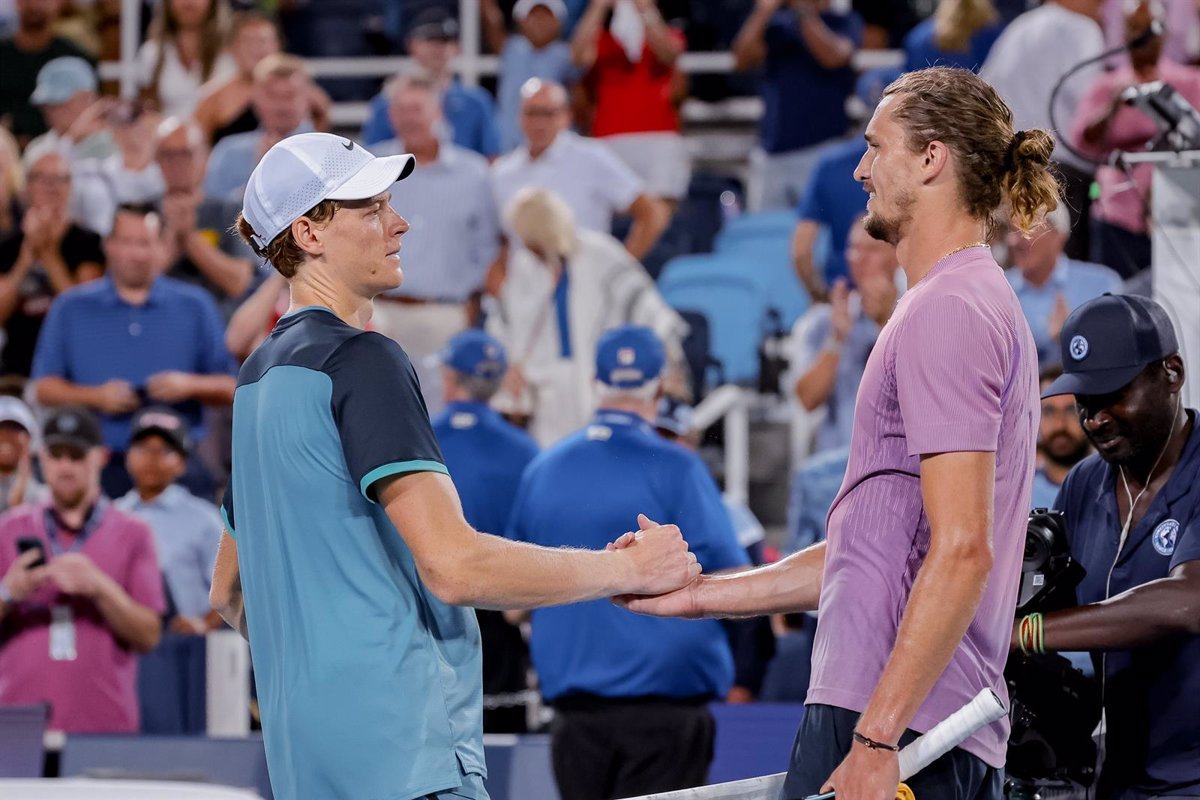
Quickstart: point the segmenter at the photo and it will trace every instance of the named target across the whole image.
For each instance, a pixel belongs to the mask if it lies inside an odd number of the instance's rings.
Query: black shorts
[[[808,705],[793,747],[787,777],[779,800],[799,800],[818,793],[823,784],[848,754],[860,713],[826,705]],[[991,767],[976,756],[956,747],[906,782],[918,800],[1002,800],[1004,780],[1003,770]],[[899,741],[903,745],[917,738],[918,734],[910,730]]]

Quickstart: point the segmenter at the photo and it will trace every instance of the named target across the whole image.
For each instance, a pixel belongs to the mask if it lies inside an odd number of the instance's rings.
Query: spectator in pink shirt
[[[1072,142],[1085,154],[1098,159],[1105,159],[1115,150],[1139,152],[1158,132],[1158,126],[1140,110],[1126,105],[1119,98],[1128,86],[1158,81],[1169,84],[1194,106],[1200,106],[1200,69],[1183,66],[1164,56],[1164,36],[1153,36],[1144,46],[1130,50],[1128,63],[1099,76],[1078,107],[1071,133]],[[1148,267],[1152,257],[1146,218],[1150,210],[1151,165],[1137,165],[1128,173],[1115,167],[1101,166],[1096,174],[1101,196],[1092,206],[1090,255],[1092,260],[1109,266],[1126,278]],[[1146,32],[1155,18],[1161,19],[1162,9],[1157,3],[1142,0],[1126,15],[1125,32],[1127,42]]]
[[[163,582],[150,529],[135,517],[114,509],[100,493],[100,474],[107,457],[98,420],[86,409],[68,406],[58,409],[45,424],[40,462],[52,497],[48,502],[22,506],[0,517],[0,695],[0,705],[49,703],[51,710],[50,728],[72,732],[138,732],[137,654],[151,651],[159,642],[164,604]],[[37,545],[25,550],[26,540]]]

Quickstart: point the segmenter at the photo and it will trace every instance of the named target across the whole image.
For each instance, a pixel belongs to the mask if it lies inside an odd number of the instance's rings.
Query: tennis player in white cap
[[[241,369],[234,403],[232,476],[222,506],[226,524],[214,573],[211,600],[225,619],[250,639],[273,794],[296,800],[342,798],[405,800],[412,798],[486,798],[482,735],[481,658],[475,615],[466,607],[526,608],[594,599],[621,593],[657,593],[683,586],[700,572],[677,527],[644,525],[639,542],[627,551],[548,550],[477,532],[467,524],[427,416],[412,365],[400,346],[380,334],[364,331],[375,295],[401,285],[400,240],[409,225],[391,207],[388,189],[414,169],[410,154],[376,159],[352,141],[319,132],[285,138],[266,153],[249,180],[237,230],[289,281],[292,307]]]

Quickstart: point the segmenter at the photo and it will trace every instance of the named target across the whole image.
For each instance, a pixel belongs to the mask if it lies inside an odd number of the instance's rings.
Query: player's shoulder
[[[399,344],[381,333],[374,331],[351,331],[337,346],[330,355],[326,367],[342,366],[349,363],[362,370],[367,370],[378,367],[398,366],[406,368],[412,364],[407,354]]]

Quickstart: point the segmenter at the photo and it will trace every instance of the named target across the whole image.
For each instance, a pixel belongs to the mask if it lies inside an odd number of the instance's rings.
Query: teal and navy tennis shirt
[[[419,471],[447,472],[410,361],[400,347],[382,335],[353,328],[323,307],[307,307],[285,316],[241,369],[234,402],[232,475],[222,508],[230,534],[235,537],[270,776],[276,797],[405,800],[459,786],[463,772],[485,774],[482,741],[481,654],[474,612],[440,602],[421,582],[411,553],[371,490],[382,477]]]

